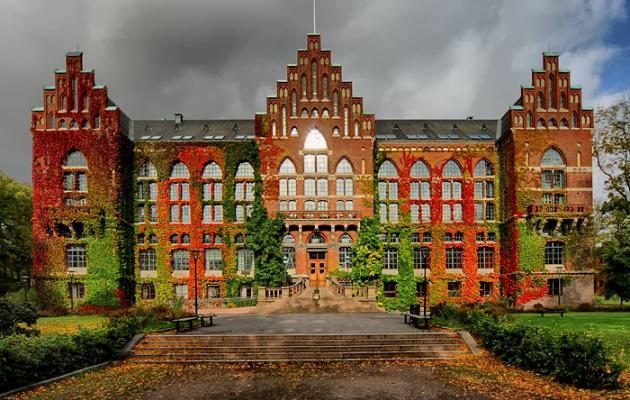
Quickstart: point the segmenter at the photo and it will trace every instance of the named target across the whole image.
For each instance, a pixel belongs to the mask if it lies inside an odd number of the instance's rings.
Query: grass
[[[63,315],[65,316],[45,317],[38,318],[35,326],[42,334],[55,333],[77,333],[80,327],[89,329],[101,327],[107,319],[104,315]]]
[[[568,312],[562,317],[558,314],[548,314],[543,317],[534,313],[514,314],[515,319],[520,322],[530,325],[546,326],[552,328],[580,332],[590,331],[602,337],[606,343],[608,343],[612,350],[623,356],[623,360],[626,366],[630,367],[630,334],[630,312]]]

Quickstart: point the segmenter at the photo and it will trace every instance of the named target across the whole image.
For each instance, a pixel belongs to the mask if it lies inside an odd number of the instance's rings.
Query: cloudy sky
[[[285,64],[295,63],[296,49],[305,47],[305,35],[312,31],[312,0],[198,0],[194,1],[122,0],[58,1],[0,0],[0,53],[0,170],[21,181],[30,181],[30,108],[42,105],[42,86],[52,83],[54,68],[64,68],[64,54],[77,48],[84,52],[84,67],[95,69],[97,81],[108,86],[111,98],[133,119],[158,119],[180,112],[188,118],[251,118],[256,111],[264,111],[265,97],[274,93],[275,80],[285,79]],[[427,118],[500,117],[517,98],[520,84],[529,83],[531,67],[541,67],[541,52],[550,48],[561,53],[561,67],[572,69],[572,83],[583,85],[585,105],[606,105],[630,89],[630,0],[459,0],[317,0],[317,31],[322,34],[323,47],[333,49],[333,62],[344,66],[344,78],[354,81],[354,93],[364,97],[366,111],[376,113],[376,117]],[[597,179],[595,197],[602,197],[601,180]]]

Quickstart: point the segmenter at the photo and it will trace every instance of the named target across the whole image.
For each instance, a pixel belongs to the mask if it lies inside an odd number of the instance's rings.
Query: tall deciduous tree
[[[620,296],[622,302],[630,299],[630,126],[630,97],[626,97],[606,108],[599,109],[596,122],[597,127],[594,137],[594,152],[599,167],[607,177],[606,182],[607,199],[602,206],[601,210],[609,222],[606,228],[609,238],[603,245],[603,256],[605,264],[601,272],[605,287],[605,293],[607,297],[614,295]]]
[[[353,281],[362,286],[379,280],[383,266],[382,245],[380,238],[380,223],[376,217],[368,218],[361,219],[361,227],[357,243],[353,248],[352,271],[351,276]]]
[[[18,287],[21,275],[30,275],[32,270],[32,230],[31,226],[32,210],[32,191],[29,185],[18,183],[0,172],[0,261],[0,296]]]

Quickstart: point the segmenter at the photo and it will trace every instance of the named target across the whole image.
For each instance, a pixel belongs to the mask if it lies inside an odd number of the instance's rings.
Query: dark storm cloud
[[[30,108],[42,104],[41,86],[52,83],[54,69],[64,66],[64,54],[79,45],[87,68],[95,68],[97,81],[108,86],[110,96],[130,117],[134,119],[171,117],[177,111],[190,118],[251,118],[256,111],[264,111],[265,97],[275,93],[275,81],[286,78],[285,65],[296,62],[296,49],[305,47],[305,35],[312,31],[312,4],[311,0],[131,1],[46,1],[0,1],[0,52],[0,170],[23,181],[30,180]],[[610,20],[624,17],[623,1],[510,1],[488,0],[465,1],[373,0],[318,0],[317,26],[325,47],[333,50],[333,62],[344,66],[344,79],[354,81],[355,95],[364,96],[367,111],[382,117],[500,117],[519,94],[519,85],[528,81],[530,68],[541,66],[540,54],[551,42],[554,50],[567,54],[560,61],[573,70],[574,82],[583,85],[586,96],[596,102],[603,66],[615,50],[602,41]]]

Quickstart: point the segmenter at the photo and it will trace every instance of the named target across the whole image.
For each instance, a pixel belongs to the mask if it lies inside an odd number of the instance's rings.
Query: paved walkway
[[[221,315],[216,317],[214,326],[197,329],[187,334],[305,334],[335,334],[339,333],[348,334],[383,333],[418,333],[419,330],[409,325],[404,324],[402,316],[397,313],[336,313],[334,314],[281,314],[259,315],[250,314],[246,315]]]

